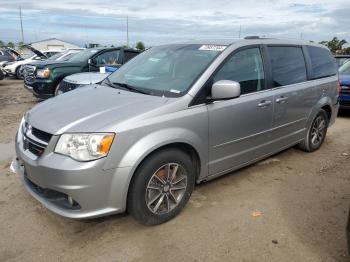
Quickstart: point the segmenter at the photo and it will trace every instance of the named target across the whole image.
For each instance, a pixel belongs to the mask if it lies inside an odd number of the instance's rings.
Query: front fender
[[[161,147],[175,143],[184,143],[189,145],[193,147],[197,152],[200,159],[201,166],[200,170],[201,170],[200,178],[207,175],[208,169],[206,164],[204,164],[208,162],[208,154],[207,141],[203,141],[201,137],[192,131],[187,129],[181,128],[177,128],[173,127],[152,132],[138,140],[131,146],[128,149],[119,159],[121,160],[116,163],[106,163],[106,168],[113,168],[113,164],[117,167],[132,167],[132,175],[136,169],[143,160],[150,154]],[[110,159],[116,159],[113,155]]]

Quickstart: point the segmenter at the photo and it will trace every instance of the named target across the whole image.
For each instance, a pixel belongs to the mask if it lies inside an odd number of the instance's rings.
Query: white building
[[[60,40],[56,38],[49,38],[51,39],[47,39],[30,43],[31,46],[36,49],[44,51],[45,50],[56,50],[73,48],[80,48],[79,46]]]

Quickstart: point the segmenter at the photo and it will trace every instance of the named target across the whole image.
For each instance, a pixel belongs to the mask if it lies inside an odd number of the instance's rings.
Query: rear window
[[[336,75],[337,71],[337,65],[335,60],[333,56],[331,55],[330,51],[325,48],[315,47],[309,46],[307,47],[311,61],[311,65],[312,69],[311,77],[312,79],[316,79],[331,76]]]
[[[301,47],[272,47],[268,47],[271,62],[273,78],[274,86],[277,87],[299,83],[307,80],[307,77],[305,61],[302,49]]]

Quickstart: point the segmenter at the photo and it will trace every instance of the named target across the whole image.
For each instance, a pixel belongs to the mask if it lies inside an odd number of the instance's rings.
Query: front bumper
[[[28,150],[24,150],[20,132],[19,133],[16,139],[16,151],[17,157],[13,161],[11,165],[11,170],[18,174],[22,179],[25,187],[33,197],[42,203],[45,207],[54,212],[65,217],[79,219],[91,218],[124,212],[126,208],[126,204],[128,188],[131,176],[131,167],[120,168],[105,170],[103,168],[106,159],[101,159],[89,162],[79,162],[64,156],[53,153],[53,148],[57,141],[58,137],[53,136],[48,146],[40,157],[33,156]],[[69,203],[68,196],[75,201],[73,206]]]
[[[37,79],[35,81],[30,83],[26,81],[24,81],[24,86],[28,91],[32,92],[34,96],[42,99],[46,99],[54,96],[55,86],[55,84],[49,79],[45,80]]]

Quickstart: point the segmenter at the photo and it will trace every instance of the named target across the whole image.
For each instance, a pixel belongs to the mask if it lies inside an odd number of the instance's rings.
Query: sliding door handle
[[[288,99],[288,97],[282,97],[284,96],[280,97],[276,99],[276,103],[285,103]]]
[[[264,100],[262,101],[258,104],[258,107],[263,108],[267,107],[267,106],[271,105],[271,101],[266,100],[268,101]]]

